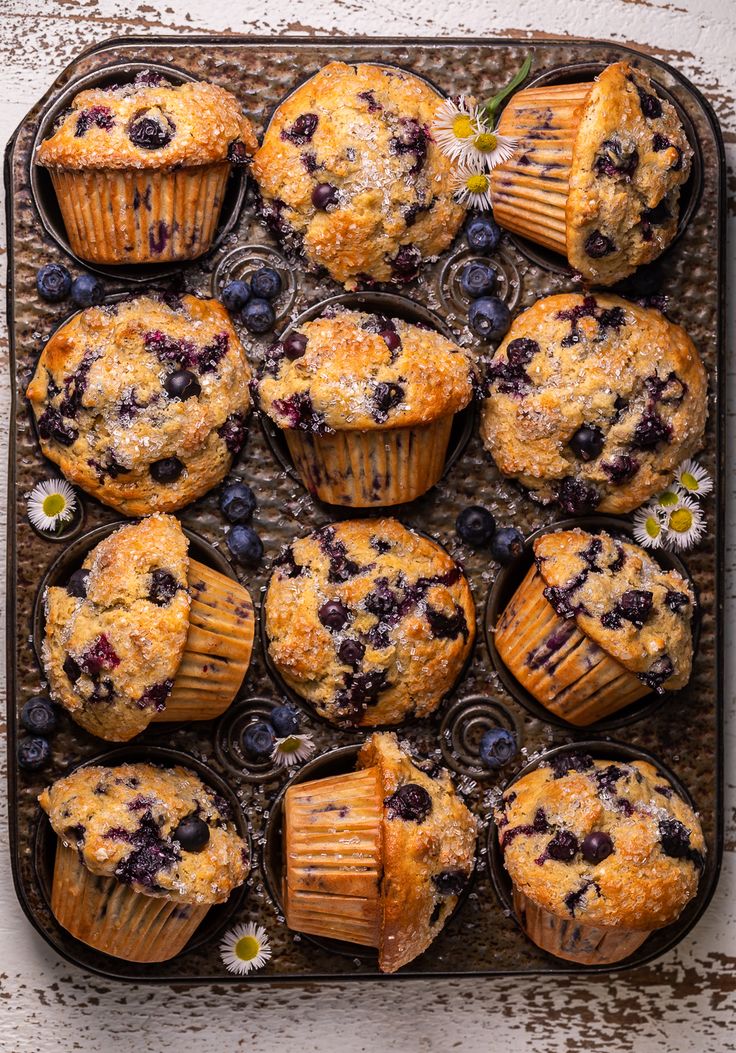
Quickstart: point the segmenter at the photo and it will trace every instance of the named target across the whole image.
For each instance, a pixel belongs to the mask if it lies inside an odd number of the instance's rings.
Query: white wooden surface
[[[649,969],[612,979],[547,980],[341,985],[321,989],[276,987],[252,989],[123,987],[93,978],[58,960],[25,919],[14,898],[7,856],[4,815],[0,817],[0,1047],[3,1053],[99,1053],[117,1047],[125,1053],[163,1053],[170,1050],[265,1053],[278,1050],[390,1053],[394,1051],[507,1050],[547,1053],[641,1051],[645,1053],[720,1053],[736,1049],[732,1028],[736,996],[736,794],[733,783],[733,727],[727,758],[728,813],[727,849],[720,886],[704,919],[684,943]],[[578,36],[607,38],[657,53],[666,50],[716,106],[726,136],[732,190],[736,184],[736,72],[736,23],[733,0],[479,0],[428,0],[423,4],[377,0],[218,0],[152,0],[137,5],[129,0],[0,0],[0,138],[4,141],[58,72],[86,45],[117,34],[220,32],[335,34]],[[1,340],[0,419],[7,420],[6,332]],[[729,707],[733,715],[733,666],[726,672]],[[736,273],[733,263],[734,205],[730,227],[732,290]],[[733,575],[729,576],[730,624],[734,624]],[[3,496],[6,454],[3,435],[0,463]],[[733,305],[729,337],[733,337]]]

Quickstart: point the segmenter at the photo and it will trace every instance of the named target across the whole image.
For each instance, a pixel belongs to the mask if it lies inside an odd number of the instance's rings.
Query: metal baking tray
[[[34,926],[61,957],[108,978],[191,983],[367,979],[378,977],[375,953],[295,934],[286,928],[279,903],[279,799],[288,778],[267,763],[247,766],[239,741],[246,723],[284,698],[269,670],[258,633],[253,661],[239,698],[218,721],[199,724],[154,723],[131,744],[112,751],[64,716],[49,769],[32,775],[16,769],[17,714],[26,698],[44,688],[36,651],[41,624],[37,601],[42,581],[78,560],[89,544],[86,533],[120,521],[116,514],[82,493],[82,521],[64,541],[43,539],[27,524],[24,494],[55,470],[41,455],[23,393],[41,348],[70,309],[41,302],[35,290],[35,272],[43,262],[63,261],[75,272],[89,267],[71,258],[45,174],[29,165],[34,144],[80,85],[130,76],[138,64],[171,66],[182,77],[208,78],[233,91],[261,132],[275,107],[298,83],[332,59],[382,62],[410,69],[447,92],[490,96],[533,51],[532,77],[548,82],[590,78],[611,61],[633,58],[677,105],[697,156],[683,199],[679,237],[657,266],[670,317],[685,326],[702,353],[710,379],[710,412],[703,460],[716,479],[705,541],[684,560],[700,597],[699,638],[691,683],[659,703],[650,698],[608,723],[580,730],[553,720],[508,689],[493,667],[484,631],[512,570],[491,590],[499,569],[487,553],[462,547],[454,531],[455,516],[468,503],[486,504],[501,524],[515,524],[527,535],[561,517],[537,504],[497,473],[470,420],[453,437],[452,460],[441,482],[423,498],[388,512],[440,541],[465,564],[479,617],[476,646],[466,673],[432,719],[403,726],[399,735],[415,749],[451,767],[465,799],[483,820],[474,884],[429,950],[396,975],[410,977],[591,973],[610,967],[581,968],[545,955],[522,935],[513,918],[489,814],[503,787],[543,751],[577,741],[615,757],[653,756],[678,777],[700,812],[709,851],[698,895],[675,924],[654,934],[618,970],[648,962],[681,940],[702,914],[716,885],[723,845],[723,618],[724,496],[723,457],[725,176],[722,139],[715,116],[697,89],[665,62],[610,43],[571,40],[447,39],[439,40],[206,37],[119,38],[86,50],[62,73],[17,129],[4,156],[9,250],[8,308],[14,395],[10,423],[7,626],[10,847],[17,898]],[[211,913],[186,950],[171,962],[134,966],[96,952],[61,930],[49,910],[49,888],[55,839],[35,800],[42,787],[82,762],[130,757],[173,763],[183,756],[211,780],[223,780],[241,807],[255,862],[246,887]],[[142,268],[101,268],[110,298],[141,291],[147,284],[210,295],[260,262],[271,261],[283,271],[286,289],[278,304],[278,331],[317,303],[343,292],[336,284],[287,261],[253,210],[253,189],[237,174],[230,185],[216,244],[207,256],[189,264]],[[247,444],[233,474],[251,483],[259,502],[255,520],[268,556],[253,573],[233,568],[259,605],[271,560],[289,539],[352,513],[319,505],[297,482],[282,443],[253,417]],[[540,296],[578,288],[565,262],[506,234],[496,257],[502,293],[512,310],[524,309]],[[467,346],[478,347],[468,330],[456,275],[471,254],[460,235],[452,248],[399,293],[431,311]],[[219,957],[218,936],[228,924],[256,920],[267,929],[274,953],[267,967],[244,978],[228,974]],[[214,492],[181,512],[183,526],[198,537],[196,555],[222,567],[225,527]],[[316,771],[345,770],[365,732],[341,732],[305,711],[303,724],[317,742]],[[516,729],[522,749],[500,773],[484,775],[476,762],[479,734],[493,723]],[[269,341],[245,337],[250,353],[257,359]]]

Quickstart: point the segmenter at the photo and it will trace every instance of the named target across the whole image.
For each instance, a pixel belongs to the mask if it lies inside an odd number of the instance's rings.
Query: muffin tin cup
[[[241,903],[246,891],[245,884],[232,892],[226,903],[215,905],[190,905],[138,893],[114,879],[95,876],[81,863],[75,850],[65,847],[55,834],[47,817],[43,816],[37,830],[34,865],[44,898],[58,923],[76,939],[90,947],[105,960],[109,956],[145,967],[171,958],[217,938]],[[211,768],[187,754],[175,750],[150,746],[127,746],[90,758],[78,767],[102,766],[113,767],[126,763],[150,763],[165,767],[182,766],[195,773],[227,802],[239,834],[247,844],[248,855],[252,860],[252,848],[246,820],[239,802],[232,790]]]
[[[592,516],[559,521],[535,530],[526,540],[523,552],[499,573],[489,591],[484,614],[485,639],[491,660],[502,683],[511,696],[530,714],[546,723],[569,729],[583,729],[593,732],[623,727],[649,716],[666,701],[677,697],[677,692],[666,692],[661,695],[639,691],[640,681],[593,644],[585,655],[597,666],[593,671],[585,667],[592,694],[567,701],[564,691],[558,695],[559,702],[548,707],[540,702],[516,677],[502,656],[502,650],[511,665],[521,665],[525,655],[550,634],[538,626],[524,627],[524,619],[518,619],[518,632],[512,627],[510,616],[505,625],[504,640],[500,651],[496,641],[496,631],[507,608],[513,613],[516,603],[537,599],[536,583],[528,577],[533,561],[533,542],[544,534],[577,528],[593,533],[604,531],[630,542],[634,541],[630,521],[604,516]],[[696,588],[686,567],[674,553],[656,549],[649,554],[665,569],[677,571],[690,585],[696,597],[692,621],[693,649],[697,650],[700,627],[699,607]],[[559,630],[567,636],[571,623],[558,617],[550,607],[549,631]],[[546,682],[540,671],[534,674],[543,688]],[[576,639],[571,634],[563,646],[569,647]],[[592,719],[596,711],[605,714],[599,719]],[[537,603],[539,617],[545,613]],[[587,638],[579,632],[581,645]],[[623,706],[612,709],[623,699]],[[570,684],[575,680],[571,672]]]
[[[699,891],[674,923],[659,930],[638,930],[582,924],[574,919],[555,915],[541,907],[513,884],[505,868],[496,823],[491,821],[488,833],[488,867],[492,883],[501,902],[528,938],[540,948],[557,959],[586,967],[591,971],[604,971],[629,957],[653,935],[657,946],[652,956],[662,953],[671,946],[689,929],[705,908],[710,895],[705,875],[701,876]],[[680,781],[660,761],[645,750],[613,740],[594,739],[558,746],[545,752],[523,767],[504,787],[504,795],[525,776],[556,756],[572,753],[585,753],[598,760],[643,761],[653,765],[672,786],[675,792],[695,810],[691,797]],[[707,857],[705,866],[712,866],[712,861]]]
[[[87,269],[106,276],[142,284],[175,274],[186,261],[201,257],[221,243],[236,222],[245,197],[247,176],[244,168],[225,162],[177,169],[119,169],[75,170],[61,167],[45,168],[34,161],[40,143],[51,135],[57,122],[66,113],[76,95],[85,90],[132,82],[139,72],[154,71],[176,85],[197,80],[192,74],[163,62],[116,62],[69,81],[42,111],[31,150],[30,185],[32,198],[44,228],[61,247]]]

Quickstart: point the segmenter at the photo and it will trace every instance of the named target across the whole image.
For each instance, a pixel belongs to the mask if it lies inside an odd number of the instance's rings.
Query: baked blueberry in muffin
[[[406,71],[378,65],[331,62],[293,92],[277,109],[254,159],[253,171],[262,195],[262,212],[267,223],[286,246],[303,252],[310,264],[324,268],[349,290],[364,282],[405,282],[415,277],[423,260],[438,255],[449,246],[462,221],[465,210],[453,200],[450,163],[433,142],[430,129],[441,96],[423,80]]]
[[[243,347],[225,309],[216,301],[185,295],[177,298],[145,296],[80,312],[59,328],[45,346],[27,391],[43,453],[58,465],[69,480],[127,516],[179,509],[220,483],[244,444],[250,402],[248,387],[250,372]]]
[[[597,511],[619,513],[631,511],[670,482],[678,465],[702,445],[707,409],[707,379],[699,353],[685,331],[652,309],[642,308],[609,294],[569,294],[545,297],[517,317],[489,365],[488,394],[482,409],[481,435],[502,474],[517,479],[543,502],[555,501],[571,516]]]
[[[317,712],[338,726],[400,724],[410,716],[423,717],[433,712],[456,681],[471,650],[475,635],[475,610],[468,583],[459,566],[439,545],[404,528],[394,519],[345,521],[328,526],[292,543],[275,567],[265,598],[264,611],[269,657],[287,684],[316,708]]]

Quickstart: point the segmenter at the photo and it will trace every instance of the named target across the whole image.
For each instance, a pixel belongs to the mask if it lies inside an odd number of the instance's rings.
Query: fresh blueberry
[[[365,653],[365,647],[360,641],[353,639],[344,639],[338,649],[338,656],[341,662],[342,662],[355,668],[361,661]]]
[[[293,705],[288,704],[284,704],[274,708],[271,712],[270,722],[277,736],[284,738],[299,732],[300,726],[300,719],[298,711]]]
[[[265,298],[253,298],[242,311],[241,316],[243,322],[248,331],[254,334],[262,334],[272,329],[275,323],[275,315],[271,304]]]
[[[250,486],[241,482],[234,482],[225,486],[220,497],[220,509],[223,515],[232,523],[242,523],[251,519],[256,507],[256,499]]]
[[[174,483],[181,475],[184,468],[183,463],[176,457],[167,457],[151,463],[149,470],[152,477],[155,481],[164,484]]]
[[[228,311],[235,312],[242,310],[251,298],[251,289],[247,282],[242,280],[232,280],[225,285],[221,293],[221,301]]]
[[[569,441],[569,445],[576,457],[585,462],[591,461],[600,455],[604,444],[604,437],[600,428],[595,425],[582,425],[573,435]]]
[[[270,267],[260,267],[251,277],[251,287],[253,296],[259,298],[269,301],[276,299],[282,290],[282,280],[278,271]]]
[[[471,299],[477,299],[491,293],[495,285],[497,275],[495,269],[484,262],[477,261],[466,264],[460,275],[460,285],[463,292]]]
[[[511,315],[508,307],[500,298],[493,296],[484,296],[473,301],[468,312],[468,325],[475,334],[485,341],[500,341],[508,330],[511,322]]]
[[[513,733],[503,727],[495,727],[485,731],[481,739],[479,750],[480,759],[484,766],[492,770],[502,767],[510,761],[517,753],[517,742]]]
[[[195,374],[189,370],[183,369],[175,371],[168,376],[164,383],[164,387],[168,395],[172,398],[178,398],[183,401],[185,401],[192,397],[200,396],[201,390],[201,386]]]
[[[58,723],[57,710],[54,704],[47,696],[32,696],[23,706],[20,715],[20,724],[33,735],[50,735],[55,731]]]
[[[191,815],[182,819],[172,833],[172,839],[178,841],[184,851],[191,852],[200,852],[205,848],[210,839],[210,830],[208,824],[202,819],[195,815]]]
[[[585,837],[582,844],[582,854],[585,861],[594,865],[601,862],[613,852],[613,843],[610,835],[602,831],[594,831]]]
[[[573,859],[579,848],[579,844],[577,838],[569,831],[562,830],[555,834],[548,844],[546,850],[547,854],[551,859],[563,862],[567,862]]]
[[[513,559],[520,555],[523,550],[524,538],[520,531],[515,527],[503,527],[496,532],[491,541],[491,551],[494,558],[503,565],[508,564]]]
[[[264,721],[257,721],[247,725],[242,738],[242,747],[249,758],[256,760],[261,760],[270,756],[275,742],[275,735],[273,727]]]
[[[348,620],[348,611],[344,604],[338,600],[330,600],[321,605],[318,611],[318,616],[321,623],[326,627],[334,631],[339,631],[344,627]]]
[[[21,738],[18,744],[17,751],[18,764],[21,769],[29,771],[36,771],[45,767],[51,759],[51,749],[47,739],[40,737],[35,736]]]
[[[71,297],[74,304],[81,308],[85,308],[102,303],[104,296],[104,286],[99,279],[89,274],[81,274],[73,280],[71,287]]]
[[[147,150],[154,150],[161,149],[170,143],[175,131],[174,125],[167,120],[165,124],[158,119],[144,115],[133,121],[128,131],[128,135],[132,143],[139,148]]]
[[[297,332],[292,332],[285,337],[282,342],[283,351],[287,358],[292,361],[296,360],[305,354],[307,343],[307,338],[304,334]]]
[[[465,233],[468,246],[475,251],[482,253],[489,253],[494,251],[500,242],[501,232],[491,215],[485,214],[471,215],[466,224]]]
[[[235,524],[228,532],[226,536],[226,542],[229,550],[237,562],[250,566],[256,566],[262,558],[264,550],[262,542],[256,531],[249,527]]]
[[[72,573],[66,585],[66,590],[69,595],[76,598],[86,598],[88,585],[89,571],[80,568]]]
[[[427,790],[419,784],[413,783],[406,783],[398,788],[393,795],[385,801],[389,819],[398,818],[406,821],[423,822],[432,811],[432,800]]]
[[[37,273],[36,282],[38,293],[44,300],[54,303],[60,302],[68,297],[72,286],[71,274],[65,266],[53,263],[41,267]]]
[[[336,187],[329,183],[318,183],[315,187],[312,193],[312,202],[315,208],[319,210],[326,210],[329,206],[336,205],[338,201],[338,191]]]
[[[495,520],[492,514],[482,506],[474,505],[464,509],[457,517],[455,525],[457,532],[463,541],[475,547],[480,547],[488,544],[495,533]]]

